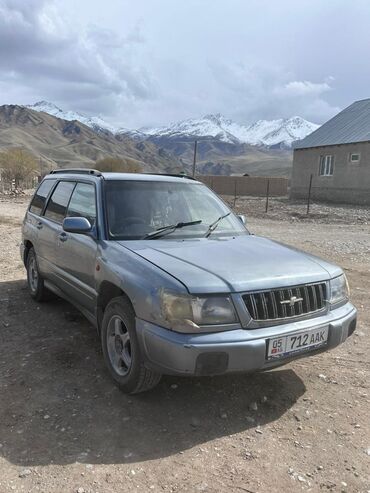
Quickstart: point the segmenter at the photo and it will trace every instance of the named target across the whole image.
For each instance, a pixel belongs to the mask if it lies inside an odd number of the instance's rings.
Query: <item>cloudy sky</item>
[[[370,66],[369,59],[370,37],[370,0],[77,0],[0,0],[0,104],[10,103],[27,104],[43,99],[53,102],[65,110],[75,110],[91,115],[99,115],[111,123],[133,128],[164,124],[181,119],[219,112],[242,123],[250,123],[257,119],[285,117],[298,115],[320,124],[354,100],[370,97]]]

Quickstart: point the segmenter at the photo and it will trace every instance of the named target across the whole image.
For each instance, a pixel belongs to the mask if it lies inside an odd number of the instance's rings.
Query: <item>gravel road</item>
[[[346,270],[352,290],[352,297],[359,310],[359,325],[356,333],[345,344],[331,352],[298,361],[271,372],[252,375],[189,379],[164,378],[159,386],[151,392],[136,396],[125,396],[113,385],[104,368],[98,337],[88,322],[67,303],[58,299],[43,305],[32,302],[26,291],[25,274],[19,255],[20,226],[26,205],[26,198],[0,198],[0,492],[90,493],[121,492],[262,492],[299,491],[370,492],[370,312],[370,214],[368,209],[338,208],[313,205],[313,214],[306,219],[303,205],[274,200],[269,215],[264,214],[262,201],[239,199],[236,205],[237,211],[247,213],[250,231],[290,244],[339,263]]]

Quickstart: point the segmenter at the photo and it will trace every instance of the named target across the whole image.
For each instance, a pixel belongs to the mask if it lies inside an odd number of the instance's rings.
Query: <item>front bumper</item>
[[[236,372],[248,372],[268,369],[285,364],[300,357],[313,355],[333,348],[344,342],[355,330],[357,315],[357,310],[350,302],[319,317],[266,328],[250,330],[242,328],[228,331],[204,334],[181,334],[150,323],[140,319],[136,319],[136,327],[142,353],[145,359],[147,366],[163,374],[188,375],[212,375]],[[266,361],[266,351],[268,339],[302,331],[318,328],[322,326],[329,326],[328,344],[313,351],[306,351],[290,357]]]

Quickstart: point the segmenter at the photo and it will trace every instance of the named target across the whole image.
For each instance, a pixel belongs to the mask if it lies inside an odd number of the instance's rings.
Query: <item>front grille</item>
[[[326,282],[318,283],[287,288],[249,293],[243,295],[244,302],[249,313],[254,320],[259,321],[282,319],[301,316],[307,314],[316,312],[325,308],[326,298]]]

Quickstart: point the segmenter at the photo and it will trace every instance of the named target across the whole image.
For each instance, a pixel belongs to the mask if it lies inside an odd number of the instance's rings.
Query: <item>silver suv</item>
[[[105,362],[112,377],[123,391],[131,393],[147,390],[157,384],[162,374],[189,375],[211,375],[271,369],[299,357],[312,355],[332,348],[345,341],[356,328],[356,310],[350,302],[346,277],[339,267],[311,255],[268,239],[252,235],[247,230],[241,217],[234,215],[223,201],[202,183],[180,176],[140,174],[102,173],[94,170],[58,170],[45,177],[33,197],[24,220],[21,255],[26,267],[29,291],[34,300],[43,301],[52,292],[73,303],[99,331]]]

